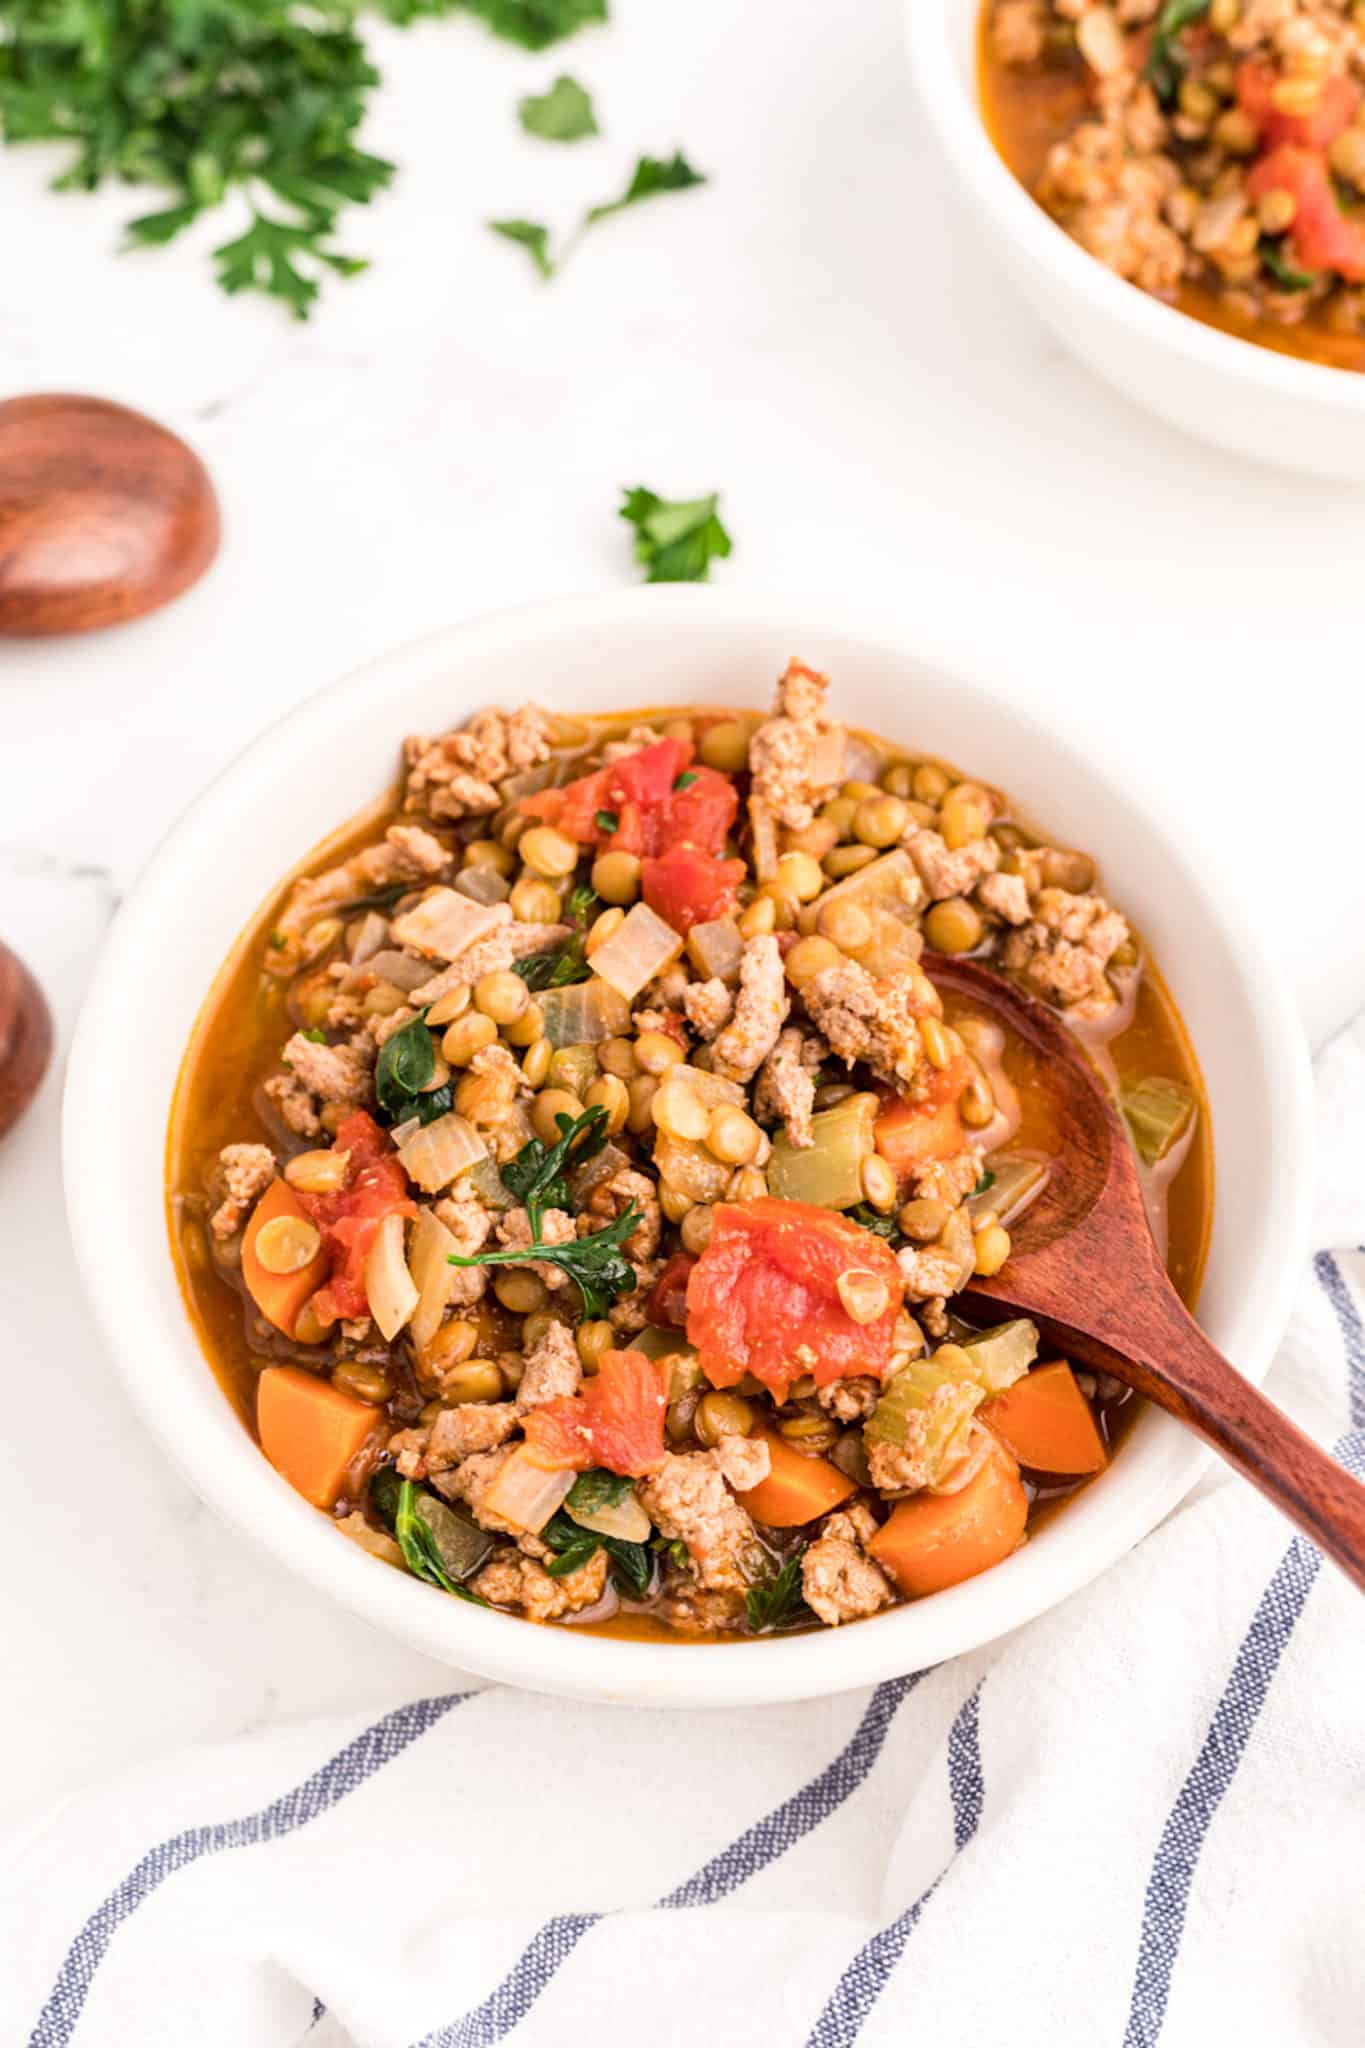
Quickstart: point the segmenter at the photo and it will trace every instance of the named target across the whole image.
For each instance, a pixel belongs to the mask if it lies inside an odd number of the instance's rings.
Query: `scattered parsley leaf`
[[[611,1560],[612,1575],[621,1591],[628,1597],[643,1598],[647,1593],[654,1576],[654,1560],[649,1546],[583,1529],[561,1507],[540,1532],[541,1539],[557,1554],[544,1568],[550,1577],[564,1576],[586,1564],[599,1548],[605,1549]]]
[[[375,1090],[378,1106],[392,1124],[400,1123],[415,1115],[425,1125],[447,1112],[453,1105],[453,1083],[447,1082],[434,1090],[427,1087],[436,1070],[435,1046],[425,1024],[426,1009],[386,1040],[375,1064]]]
[[[901,1241],[901,1233],[894,1216],[882,1214],[866,1203],[860,1203],[849,1211],[850,1220],[893,1245]]]
[[[395,907],[402,896],[412,892],[414,885],[411,881],[402,881],[369,893],[350,898],[336,906],[336,914],[340,915],[369,910],[388,911]]]
[[[592,922],[601,900],[593,889],[587,884],[577,884],[570,893],[566,907],[566,914],[570,923],[580,930],[586,929]]]
[[[462,9],[480,18],[494,33],[535,52],[573,35],[586,26],[605,22],[608,17],[607,0],[461,0]],[[450,12],[451,0],[426,0],[431,12]],[[389,7],[411,5],[413,0],[387,0]],[[415,0],[419,8],[424,0]]]
[[[597,829],[609,835],[614,834],[619,830],[620,823],[618,815],[605,809],[596,811],[594,821]]]
[[[1207,13],[1212,0],[1166,0],[1154,27],[1143,76],[1151,84],[1158,99],[1165,108],[1171,106],[1176,100],[1187,67],[1178,41],[1184,30]]]
[[[1263,236],[1258,243],[1258,252],[1265,267],[1282,290],[1296,292],[1311,289],[1317,282],[1317,274],[1300,270],[1288,257],[1286,241]]]
[[[319,1027],[311,1027],[303,1032],[302,1037],[311,1042],[325,1045],[328,1041],[326,1031]]]
[[[719,494],[692,501],[668,501],[642,486],[624,492],[618,515],[636,528],[635,559],[647,568],[646,582],[708,581],[711,561],[731,554],[732,540],[718,517]]]
[[[658,159],[646,155],[639,158],[629,185],[619,198],[590,208],[584,218],[584,227],[593,225],[647,199],[689,189],[706,183],[706,177],[692,167],[680,151],[676,151],[670,160]]]
[[[542,278],[548,281],[555,273],[556,266],[549,253],[549,230],[542,224],[526,220],[512,218],[492,221],[488,224],[493,232],[526,249]]]
[[[996,1184],[997,1174],[992,1170],[986,1169],[982,1174],[971,1192],[972,1198],[985,1194]]]
[[[699,778],[697,773],[693,771],[685,771],[676,778],[673,784],[673,790],[678,791],[685,790],[697,782]]]
[[[544,1213],[548,1209],[568,1209],[571,1203],[566,1177],[571,1168],[597,1155],[607,1143],[607,1110],[598,1104],[574,1119],[561,1112],[555,1120],[562,1135],[553,1147],[548,1147],[538,1138],[531,1139],[501,1170],[503,1185],[526,1207],[532,1235],[538,1238]]]
[[[596,135],[599,131],[590,96],[583,86],[571,76],[561,74],[544,95],[523,97],[518,104],[518,118],[524,132],[545,140],[565,143]]]
[[[512,971],[522,978],[532,993],[573,985],[588,979],[591,972],[580,937],[573,937],[562,947],[525,956],[512,962]]]
[[[594,1468],[579,1474],[566,1498],[565,1506],[572,1516],[574,1509],[588,1514],[619,1505],[633,1490],[633,1480],[601,1468]]]
[[[449,1254],[449,1263],[456,1266],[523,1265],[533,1261],[556,1265],[574,1281],[581,1299],[583,1314],[590,1319],[601,1319],[620,1296],[636,1290],[636,1274],[621,1248],[639,1227],[640,1213],[632,1201],[618,1219],[597,1233],[559,1245],[535,1241],[527,1246],[467,1255]]]
[[[680,1539],[675,1539],[667,1544],[667,1553],[672,1564],[679,1570],[687,1569],[690,1564],[690,1554],[685,1543]]]
[[[805,1546],[801,1547],[783,1565],[773,1578],[749,1589],[746,1600],[747,1616],[750,1629],[755,1633],[766,1633],[790,1626],[804,1618],[808,1612],[802,1592],[801,1562]]]

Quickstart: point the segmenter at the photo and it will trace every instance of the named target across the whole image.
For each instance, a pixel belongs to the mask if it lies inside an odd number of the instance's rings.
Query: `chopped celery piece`
[[[974,1372],[988,1396],[1002,1392],[1025,1374],[1036,1360],[1039,1348],[1039,1332],[1031,1320],[1017,1319],[970,1337],[960,1347],[970,1358]]]
[[[941,1365],[931,1358],[908,1361],[893,1372],[864,1431],[865,1440],[889,1442],[917,1457],[923,1466],[922,1484],[934,1485],[961,1453],[970,1419],[985,1397],[985,1388],[973,1378],[963,1376],[957,1365]]]
[[[535,997],[542,1011],[545,1034],[553,1050],[575,1045],[592,1045],[610,1037],[622,1035],[628,1030],[630,1017],[629,1003],[605,983],[594,978],[584,983],[542,991]]]
[[[917,964],[922,950],[919,922],[926,892],[908,852],[899,847],[873,861],[819,896],[818,910],[839,902],[858,906],[867,916],[871,927],[870,939],[853,954],[857,962],[877,977],[886,977]],[[803,933],[816,930],[817,905],[810,904],[801,912],[800,925]]]
[[[467,1177],[469,1185],[476,1191],[480,1202],[485,1208],[501,1213],[518,1205],[517,1200],[503,1183],[498,1162],[487,1156],[470,1168]]]
[[[423,1493],[416,1511],[427,1525],[446,1571],[457,1580],[466,1580],[484,1563],[495,1546],[496,1538],[466,1516],[433,1496]]]
[[[1042,1160],[1002,1154],[993,1156],[989,1162],[989,1185],[969,1198],[966,1205],[974,1224],[979,1216],[987,1210],[994,1211],[999,1221],[1007,1225],[1021,1215],[1040,1193],[1050,1177],[1050,1169]]]
[[[1196,1108],[1194,1092],[1182,1083],[1158,1077],[1148,1077],[1133,1085],[1120,1088],[1120,1102],[1135,1147],[1142,1161],[1150,1166],[1160,1162],[1189,1127]]]
[[[784,1132],[775,1136],[766,1174],[772,1196],[841,1210],[851,1208],[863,1199],[862,1165],[875,1149],[874,1125],[879,1106],[875,1095],[860,1092],[812,1118],[812,1144],[803,1148],[792,1147]]]

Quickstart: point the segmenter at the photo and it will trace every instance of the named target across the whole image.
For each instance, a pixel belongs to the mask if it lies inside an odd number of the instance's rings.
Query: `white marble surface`
[[[720,487],[737,546],[724,578],[906,620],[930,645],[995,665],[1021,693],[1166,797],[1227,883],[1255,903],[1317,1039],[1365,998],[1358,785],[1365,724],[1357,666],[1365,494],[1258,471],[1177,437],[1075,368],[985,261],[907,100],[897,0],[843,10],[697,0],[683,10],[617,0],[613,27],[534,59],[458,23],[381,36],[386,81],[369,139],[405,167],[397,188],[348,232],[376,261],[365,279],[333,288],[311,326],[216,293],[197,250],[116,257],[116,226],[137,200],[49,197],[47,153],[0,156],[7,284],[0,307],[0,388],[95,391],[152,410],[195,442],[218,479],[227,530],[220,565],[195,594],[155,619],[110,635],[0,654],[0,928],[45,978],[66,1037],[112,905],[177,811],[263,723],[374,651],[486,607],[632,579],[627,532],[613,517],[619,486],[641,480],[673,496]],[[0,1594],[0,1819],[28,1810],[133,1757],[280,1716],[446,1684],[448,1675],[318,1603],[208,1517],[142,1434],[111,1378],[76,1290],[60,1203],[55,1069],[34,1111],[0,1153],[0,1212],[11,1398]],[[604,227],[548,289],[480,224],[493,213],[563,220],[622,184],[636,153],[679,143],[714,182]],[[519,136],[512,103],[566,67],[594,88],[605,139],[558,152]]]

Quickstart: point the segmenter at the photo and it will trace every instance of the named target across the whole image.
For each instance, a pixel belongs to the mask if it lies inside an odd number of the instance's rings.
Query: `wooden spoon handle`
[[[1122,1354],[1095,1336],[1072,1331],[1067,1343],[1068,1354],[1097,1369],[1108,1370],[1194,1430],[1278,1508],[1361,1589],[1365,1592],[1365,1487],[1236,1370],[1210,1342],[1173,1294],[1152,1302],[1151,1327],[1128,1335]]]

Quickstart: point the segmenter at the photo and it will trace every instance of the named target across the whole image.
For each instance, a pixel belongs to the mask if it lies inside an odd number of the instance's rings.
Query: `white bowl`
[[[1057,336],[1098,374],[1172,423],[1233,452],[1293,470],[1353,481],[1365,480],[1365,375],[1302,361],[1226,334],[1177,311],[1125,282],[1088,254],[1045,214],[1000,159],[982,120],[976,82],[976,40],[981,0],[905,0],[910,61],[921,108],[1001,262]]]
[[[733,706],[763,704],[791,653],[832,673],[839,713],[1000,782],[1063,840],[1095,850],[1117,901],[1132,913],[1169,977],[1200,1053],[1212,1102],[1219,1171],[1218,1217],[1201,1314],[1210,1335],[1253,1378],[1264,1374],[1284,1327],[1307,1233],[1312,1119],[1306,1052],[1295,1012],[1243,920],[1211,897],[1186,839],[1015,708],[1007,688],[932,669],[903,643],[793,615],[787,605],[679,588],[552,603],[475,621],[387,656],[312,698],[253,744],[193,805],[161,847],[118,917],[86,1004],[69,1065],[64,1118],[64,1161],[72,1230],[90,1299],[135,1403],[202,1497],[315,1587],[436,1658],[517,1685],[603,1701],[696,1706],[772,1702],[830,1693],[931,1664],[981,1644],[1050,1607],[1125,1553],[1191,1485],[1204,1456],[1192,1436],[1156,1413],[1142,1417],[1109,1473],[1004,1565],[962,1586],[849,1629],[756,1643],[649,1645],[536,1626],[439,1595],[350,1545],[278,1477],[244,1432],[198,1348],[173,1273],[162,1209],[166,1134],[177,1069],[200,1007],[222,960],[282,875],[340,822],[383,790],[403,732],[441,730],[482,706],[537,697],[561,710],[707,701]]]

